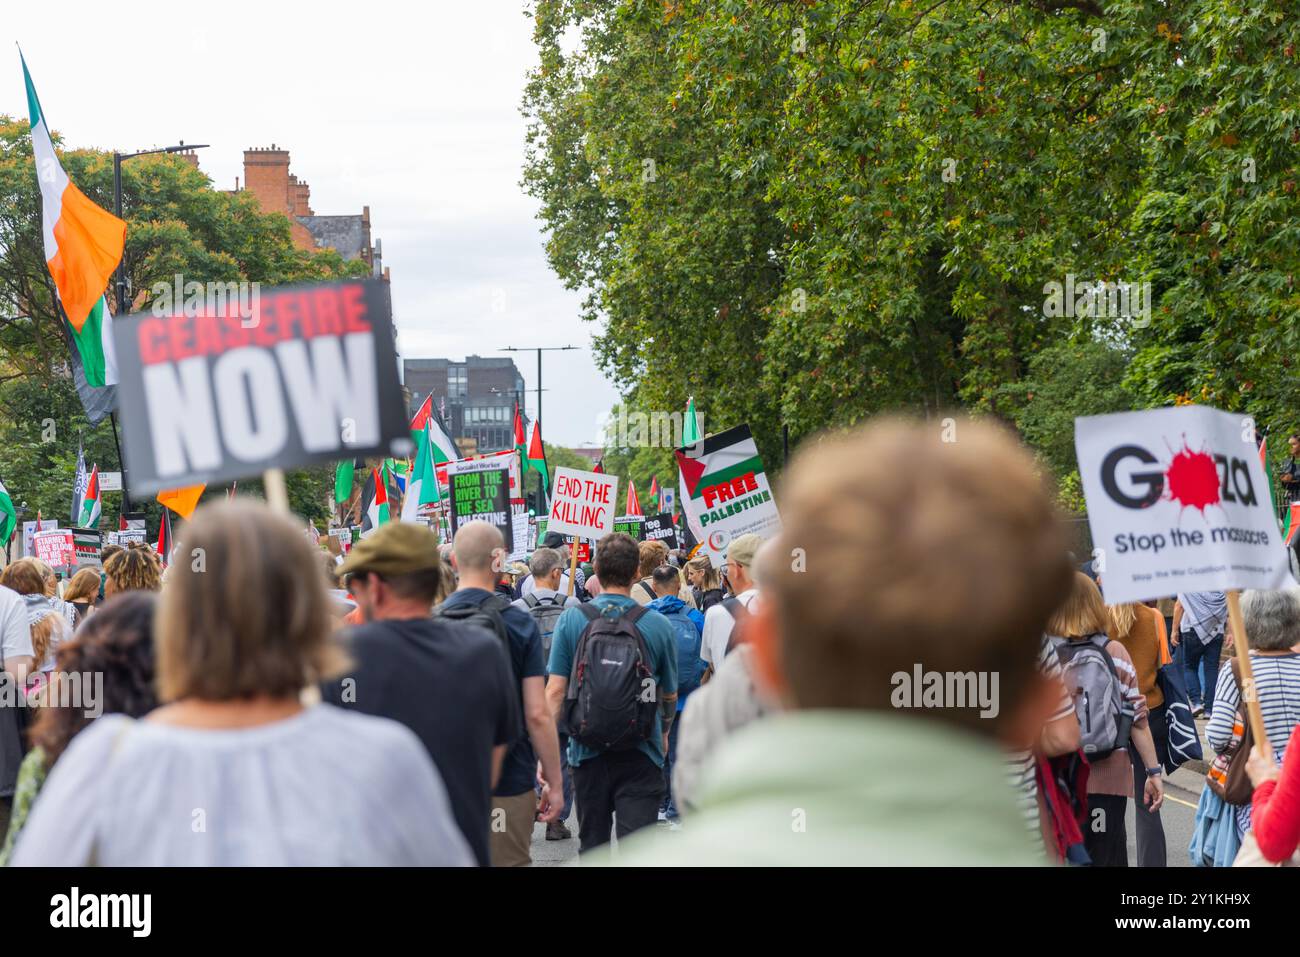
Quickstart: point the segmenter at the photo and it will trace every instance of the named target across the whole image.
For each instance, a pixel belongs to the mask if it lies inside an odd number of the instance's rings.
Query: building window
[[[452,365],[448,367],[448,397],[464,397],[467,393],[467,371],[465,367]]]

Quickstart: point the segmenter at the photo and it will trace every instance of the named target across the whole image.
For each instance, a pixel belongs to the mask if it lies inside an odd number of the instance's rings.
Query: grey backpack
[[[543,658],[544,663],[549,660],[553,634],[557,622],[564,610],[565,601],[563,597],[551,597],[540,599],[531,592],[522,597],[541,634]]]
[[[1071,640],[1056,636],[1049,636],[1049,641],[1061,664],[1064,682],[1073,699],[1081,737],[1080,747],[1090,762],[1100,760],[1119,750],[1127,749],[1135,713],[1125,696],[1123,686],[1107,648],[1109,639],[1103,634],[1096,634],[1081,640]]]

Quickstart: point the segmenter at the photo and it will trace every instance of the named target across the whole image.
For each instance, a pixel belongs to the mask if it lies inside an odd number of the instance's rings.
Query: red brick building
[[[251,192],[265,211],[285,214],[290,219],[292,236],[296,245],[305,250],[333,248],[346,260],[360,259],[366,262],[373,274],[389,278],[389,271],[382,263],[382,243],[378,240],[372,241],[369,206],[365,206],[360,214],[317,215],[311,207],[311,190],[309,184],[289,172],[290,152],[273,144],[270,148],[253,148],[244,151],[243,191]],[[242,189],[238,179],[235,190]]]

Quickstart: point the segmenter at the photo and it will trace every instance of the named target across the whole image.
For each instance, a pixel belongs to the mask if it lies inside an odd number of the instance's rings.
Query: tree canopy
[[[79,441],[83,442],[88,466],[97,462],[103,472],[122,468],[110,420],[89,426],[70,379],[67,341],[58,315],[41,237],[40,199],[27,120],[0,116],[0,347],[0,474],[16,504],[47,518],[70,519],[71,483]],[[287,216],[264,213],[251,193],[214,190],[208,177],[178,156],[160,155],[135,158],[122,165],[124,219],[128,222],[125,260],[135,308],[147,306],[155,282],[171,284],[178,273],[187,281],[256,282],[268,285],[366,274],[364,263],[344,261],[334,250],[304,251],[293,245]],[[96,204],[113,210],[112,153],[82,149],[61,151],[61,160],[72,181]],[[329,469],[310,469],[288,475],[290,501],[296,512],[312,519],[328,517]],[[132,504],[149,512],[150,529],[157,527],[161,506],[151,500]],[[116,528],[116,508],[105,505],[103,526]],[[256,481],[240,485],[256,491]],[[224,494],[224,489],[210,489],[208,494]]]
[[[585,291],[584,315],[602,328],[596,341],[600,364],[641,408],[680,409],[693,392],[712,432],[748,420],[769,463],[778,463],[781,424],[797,438],[896,408],[932,417],[959,406],[1014,421],[1058,472],[1072,468],[1071,415],[1192,400],[1253,414],[1267,428],[1294,428],[1288,379],[1296,344],[1297,202],[1295,161],[1300,147],[1298,24],[1283,4],[1190,0],[1182,4],[1079,0],[535,0],[531,7],[540,62],[530,76],[522,105],[531,131],[523,184],[540,203],[550,265],[568,286]],[[1131,283],[1130,310],[1052,308],[1050,288],[1073,282]],[[1089,379],[1077,396],[1032,386],[1048,371]],[[1042,416],[1030,411],[1045,396],[1060,404]]]

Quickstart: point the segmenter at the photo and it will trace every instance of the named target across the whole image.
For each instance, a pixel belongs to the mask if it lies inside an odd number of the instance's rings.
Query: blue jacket
[[[678,695],[677,710],[681,711],[689,694],[698,687],[706,666],[700,656],[704,618],[698,610],[689,608],[678,596],[668,595],[656,599],[647,606],[661,614],[673,625],[678,647]]]

